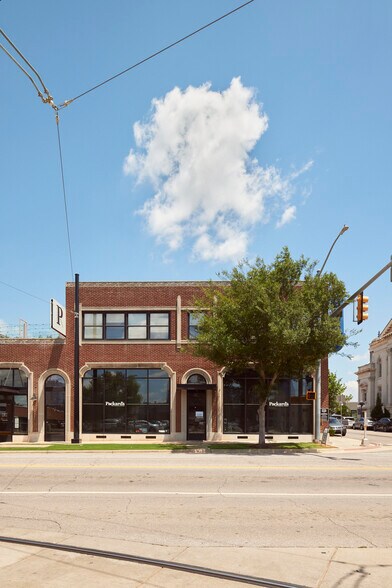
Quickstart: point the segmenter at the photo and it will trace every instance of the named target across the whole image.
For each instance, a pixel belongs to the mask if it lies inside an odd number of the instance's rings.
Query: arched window
[[[65,441],[65,382],[63,377],[57,374],[49,376],[46,380],[44,389],[45,393],[45,441]]]
[[[188,384],[206,384],[206,380],[205,377],[200,374],[194,374],[190,376],[189,377],[187,381]]]

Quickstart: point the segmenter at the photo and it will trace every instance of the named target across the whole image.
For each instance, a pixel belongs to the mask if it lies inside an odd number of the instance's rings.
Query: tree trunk
[[[264,447],[265,447],[266,443],[265,436],[265,407],[267,399],[261,399],[260,397],[260,404],[258,409],[259,421],[259,446]]]

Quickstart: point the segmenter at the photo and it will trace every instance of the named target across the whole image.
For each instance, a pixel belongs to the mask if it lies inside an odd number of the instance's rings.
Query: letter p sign
[[[57,332],[65,337],[66,335],[66,312],[64,307],[58,303],[55,299],[51,299],[51,315],[50,319],[51,328]]]

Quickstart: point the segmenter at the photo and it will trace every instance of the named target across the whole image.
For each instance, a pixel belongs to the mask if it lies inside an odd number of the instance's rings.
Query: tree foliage
[[[375,405],[371,411],[371,418],[376,421],[384,417],[390,418],[390,414],[389,410],[384,407],[382,403],[381,394],[377,393],[376,401]]]
[[[239,372],[251,368],[259,375],[259,432],[260,444],[265,444],[265,404],[274,385],[280,377],[301,377],[305,374],[313,372],[319,360],[334,352],[337,346],[344,346],[347,338],[341,332],[339,319],[330,317],[330,312],[339,305],[346,296],[345,286],[333,273],[327,273],[321,276],[314,274],[315,263],[302,256],[297,260],[293,259],[287,247],[284,247],[271,264],[266,264],[261,258],[257,258],[254,264],[241,263],[232,270],[221,274],[225,281],[221,285],[211,282],[196,304],[200,312],[199,333],[194,346],[195,354],[209,359],[230,371]]]
[[[338,379],[336,374],[329,371],[328,378],[329,407],[331,413],[340,413],[344,416],[351,414],[346,404],[352,399],[352,395],[345,395],[346,386],[341,379]]]

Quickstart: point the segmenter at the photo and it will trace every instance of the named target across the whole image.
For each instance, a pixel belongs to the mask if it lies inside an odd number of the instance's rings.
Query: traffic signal
[[[307,375],[306,380],[306,399],[309,400],[315,400],[316,398],[316,393],[314,390],[314,381],[313,377]]]
[[[364,296],[363,292],[361,292],[357,297],[357,324],[361,324],[363,321],[368,319],[368,300],[369,300],[367,296]]]

